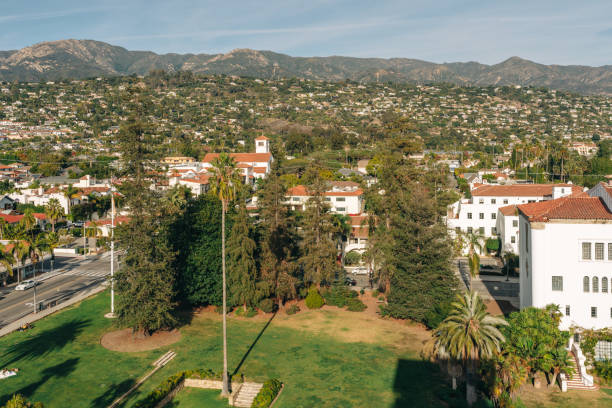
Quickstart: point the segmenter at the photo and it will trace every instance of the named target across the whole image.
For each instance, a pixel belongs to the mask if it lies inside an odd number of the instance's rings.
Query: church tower
[[[255,148],[256,148],[255,152],[258,153],[268,153],[270,152],[269,147],[269,139],[263,135],[258,137],[255,140]]]

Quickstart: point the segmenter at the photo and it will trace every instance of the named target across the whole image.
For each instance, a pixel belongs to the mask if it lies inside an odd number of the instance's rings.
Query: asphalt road
[[[47,272],[36,277],[42,281],[36,288],[37,303],[42,302],[45,306],[50,303],[64,301],[84,290],[94,287],[105,281],[110,273],[110,262],[109,253],[96,255],[86,258],[76,257],[56,257],[54,272]],[[33,288],[23,291],[14,291],[15,284],[0,288],[0,328],[23,317],[33,311]],[[48,261],[44,267],[48,270],[50,266]]]

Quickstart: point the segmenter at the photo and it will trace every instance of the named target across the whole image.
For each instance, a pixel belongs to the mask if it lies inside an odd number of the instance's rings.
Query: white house
[[[601,197],[584,193],[548,201],[518,205],[520,233],[520,307],[543,307],[549,304],[558,304],[563,315],[560,326],[563,330],[573,326],[598,329],[612,326],[612,212]]]
[[[264,178],[270,172],[273,159],[272,155],[270,152],[269,139],[263,135],[255,139],[255,153],[230,153],[229,156],[233,158],[236,163],[238,168],[242,169],[242,174],[246,177],[247,181],[253,180],[259,178]],[[203,159],[202,166],[206,169],[212,167],[212,161],[218,157],[219,157],[219,153],[207,153]]]
[[[582,188],[571,184],[527,184],[497,185],[481,184],[471,190],[472,198],[462,199],[450,205],[447,212],[447,225],[451,233],[463,232],[472,233],[478,233],[486,237],[491,237],[499,235],[497,219],[500,207],[550,200],[583,191]]]
[[[519,239],[519,219],[517,205],[510,205],[499,208],[497,218],[496,229],[501,242],[500,241],[501,254],[508,253],[519,254],[519,249],[518,245]]]
[[[363,189],[360,188],[358,183],[347,181],[331,181],[327,190],[324,194],[325,200],[329,205],[332,212],[347,215],[358,215],[363,212],[364,204]],[[286,196],[286,203],[293,210],[305,210],[307,202],[313,194],[303,185],[299,185],[288,189]]]

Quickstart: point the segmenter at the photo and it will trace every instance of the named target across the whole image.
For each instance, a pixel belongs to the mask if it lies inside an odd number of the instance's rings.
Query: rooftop
[[[542,222],[547,222],[550,220],[558,220],[563,219],[570,220],[612,220],[612,214],[605,206],[602,200],[598,197],[591,197],[580,194],[576,196],[568,196],[553,200],[524,204],[517,207],[521,213],[528,217],[529,221]]]

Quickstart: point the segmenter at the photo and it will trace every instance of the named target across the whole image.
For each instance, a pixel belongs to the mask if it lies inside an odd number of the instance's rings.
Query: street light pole
[[[115,215],[114,188],[112,184],[112,175],[111,177],[111,223],[110,240],[111,238],[110,247],[110,287],[111,285],[110,294],[110,304],[110,313],[105,314],[105,317],[110,318],[115,318],[116,316],[114,312],[114,248],[114,233],[115,221],[114,223]]]

